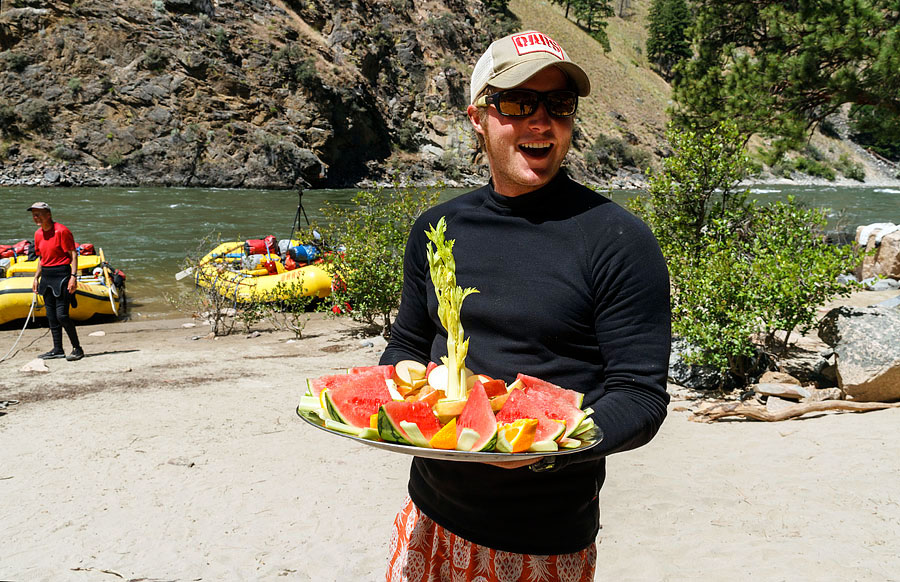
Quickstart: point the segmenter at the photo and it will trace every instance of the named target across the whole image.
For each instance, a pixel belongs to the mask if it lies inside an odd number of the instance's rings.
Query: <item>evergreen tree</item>
[[[551,0],[552,2],[565,7],[565,15],[567,19],[573,13],[576,22],[580,25],[596,40],[603,46],[604,50],[608,52],[610,48],[608,37],[606,33],[607,19],[615,14],[612,4],[612,0]]]
[[[674,66],[679,62],[692,56],[690,44],[688,37],[688,29],[691,24],[691,15],[686,0],[653,0],[649,15],[648,38],[646,47],[648,57],[657,67],[662,76],[668,80],[672,79]]]
[[[846,103],[865,104],[900,115],[900,11],[897,0],[811,0],[784,2],[772,0],[694,0],[697,16],[691,35],[697,48],[696,57],[684,63],[674,84],[674,95],[679,104],[676,117],[679,121],[709,124],[722,119],[735,119],[744,134],[757,133],[782,137],[781,147],[794,147],[826,117]]]

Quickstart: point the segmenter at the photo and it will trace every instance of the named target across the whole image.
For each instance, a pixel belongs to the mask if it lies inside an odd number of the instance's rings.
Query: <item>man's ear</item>
[[[475,131],[479,134],[483,136],[484,134],[484,129],[480,120],[479,108],[474,105],[469,105],[467,108],[467,115]]]

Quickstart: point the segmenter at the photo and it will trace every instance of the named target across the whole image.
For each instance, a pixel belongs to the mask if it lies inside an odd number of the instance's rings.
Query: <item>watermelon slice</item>
[[[522,391],[529,400],[539,407],[548,418],[564,422],[567,427],[563,436],[568,437],[575,431],[586,417],[587,413],[579,408],[572,405],[566,400],[553,393],[540,390],[536,391],[530,388],[527,388]]]
[[[377,422],[379,434],[385,441],[395,442],[403,444],[421,446],[428,446],[428,441],[441,429],[441,425],[428,404],[424,402],[393,401],[383,404],[379,409]],[[404,427],[404,423],[411,423],[418,427],[419,434],[413,436]],[[420,437],[425,439],[423,444]]]
[[[458,441],[467,439],[460,439],[465,428],[477,432],[478,437],[471,446],[464,450],[477,451],[489,451],[494,449],[497,437],[497,420],[491,408],[490,403],[483,386],[477,383],[470,392],[464,408],[457,421],[457,437]]]
[[[381,372],[386,379],[394,379],[395,369],[393,365],[376,365],[374,366],[367,366],[350,368],[347,373],[351,374],[368,373],[368,372],[377,371]]]
[[[393,400],[383,376],[380,372],[371,372],[343,376],[344,379],[322,391],[322,401],[330,417],[339,422],[360,428],[370,427],[370,417],[377,412],[382,405]]]
[[[516,378],[522,385],[526,391],[540,392],[552,397],[552,399],[567,402],[573,406],[580,409],[583,403],[583,393],[567,389],[538,378],[519,373]]]
[[[371,379],[380,379],[385,380],[384,372],[380,370],[369,370],[348,374],[325,375],[314,379],[307,379],[307,393],[313,396],[318,397],[324,389],[342,386],[358,384],[362,378]]]
[[[503,424],[512,423],[519,419],[533,418],[539,422],[535,431],[534,442],[551,441],[563,436],[566,428],[564,423],[550,418],[547,414],[546,407],[532,398],[522,390],[513,390],[496,416],[496,420]]]

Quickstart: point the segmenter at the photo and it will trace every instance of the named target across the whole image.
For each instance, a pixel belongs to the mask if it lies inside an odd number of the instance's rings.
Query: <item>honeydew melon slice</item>
[[[553,452],[558,451],[558,446],[555,440],[544,440],[532,443],[528,450],[531,452]]]
[[[381,441],[380,436],[378,430],[370,427],[370,428],[361,429],[361,430],[358,436],[363,439],[375,441]]]
[[[406,434],[413,445],[418,447],[427,448],[431,448],[428,438],[427,440],[419,428],[418,425],[412,422],[404,421],[400,421],[400,426]]]
[[[459,430],[458,428],[456,450],[465,451],[472,451],[474,446],[479,440],[481,438],[478,432],[470,428],[464,428]]]
[[[314,396],[308,395],[302,395],[298,407],[298,412],[314,412],[322,409],[321,403],[319,398]]]

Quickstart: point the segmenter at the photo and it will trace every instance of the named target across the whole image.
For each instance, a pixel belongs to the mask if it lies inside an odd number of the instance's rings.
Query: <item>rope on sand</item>
[[[33,293],[32,298],[31,306],[28,315],[25,320],[25,324],[22,329],[18,336],[13,345],[5,355],[1,359],[0,357],[0,362],[5,361],[10,354],[16,347],[24,332],[33,313],[36,300],[36,295]]]

